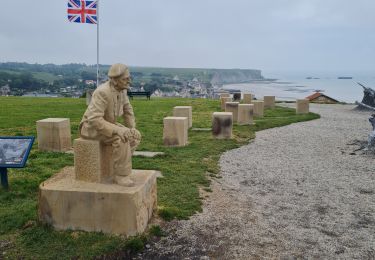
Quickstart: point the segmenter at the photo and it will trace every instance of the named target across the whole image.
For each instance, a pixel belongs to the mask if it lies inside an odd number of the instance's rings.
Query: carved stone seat
[[[307,99],[298,99],[296,102],[296,114],[305,114],[309,113],[309,100]]]
[[[232,138],[233,117],[233,114],[230,112],[214,112],[212,116],[212,133],[214,138],[221,139],[228,139]]]
[[[96,140],[91,140],[80,138],[74,140],[74,154],[75,176],[77,180],[90,182],[105,183],[113,183],[113,173],[112,146],[108,145]]]
[[[238,110],[239,102],[226,102],[225,108],[225,112],[231,112],[233,114],[233,118],[232,119],[235,124],[238,120]]]
[[[164,145],[169,146],[186,146],[188,142],[188,121],[187,117],[165,117],[163,121],[164,125],[163,132],[163,139]]]
[[[71,149],[71,137],[70,118],[45,118],[47,119],[38,120],[36,123],[37,129],[38,149],[42,151],[64,152]]]

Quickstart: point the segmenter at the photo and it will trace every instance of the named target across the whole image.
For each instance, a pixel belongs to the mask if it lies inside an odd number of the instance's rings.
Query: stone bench
[[[264,108],[274,108],[275,106],[275,96],[264,96]]]
[[[43,151],[64,152],[71,149],[71,135],[70,118],[47,118],[40,120],[36,121],[37,132],[38,148],[39,150]]]
[[[254,116],[261,117],[265,116],[264,115],[264,101],[254,100],[253,99],[252,103],[254,106],[253,112],[254,110]]]
[[[250,125],[254,124],[253,121],[253,115],[254,105],[252,104],[239,104],[238,111],[238,124],[241,125]]]
[[[220,100],[221,104],[221,108],[224,112],[225,110],[225,106],[226,102],[231,102],[232,100],[232,98],[230,97],[221,97]]]
[[[187,117],[188,119],[188,127],[191,128],[192,126],[192,107],[190,106],[175,106],[173,109],[173,116],[176,117]]]
[[[165,117],[163,121],[164,126],[163,131],[163,142],[165,146],[186,146],[188,142],[188,118],[186,117]]]
[[[248,93],[244,93],[243,96],[243,103],[246,104],[251,104],[251,103],[253,96],[252,94]]]
[[[238,101],[238,103],[241,99],[242,93],[240,92],[237,92],[233,93],[233,101]]]
[[[309,100],[307,99],[298,99],[296,102],[296,114],[305,114],[309,113]]]
[[[225,105],[225,112],[231,112],[233,115],[233,119],[232,117],[233,123],[236,123],[238,120],[238,110],[239,102],[226,102]]]
[[[75,176],[76,180],[91,182],[104,183],[112,183],[114,178],[113,173],[112,147],[111,145],[107,145],[97,140],[91,140],[80,138],[74,140],[74,154]]]
[[[221,139],[230,139],[232,136],[233,118],[233,114],[230,112],[214,112],[212,116],[212,134],[214,138]]]

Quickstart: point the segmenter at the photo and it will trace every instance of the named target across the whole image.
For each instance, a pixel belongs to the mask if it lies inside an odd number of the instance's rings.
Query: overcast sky
[[[375,0],[172,0],[100,0],[100,63],[107,64],[118,62],[139,66],[232,68],[253,68],[265,70],[373,70],[375,66]],[[69,23],[67,19],[67,0],[1,0],[0,15],[0,62],[13,61],[23,61],[33,63],[96,63],[96,25]]]

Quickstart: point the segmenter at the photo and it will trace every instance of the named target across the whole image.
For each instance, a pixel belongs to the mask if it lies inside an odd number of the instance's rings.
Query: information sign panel
[[[4,137],[0,136],[0,168],[21,168],[25,166],[28,156],[34,141],[34,137]]]

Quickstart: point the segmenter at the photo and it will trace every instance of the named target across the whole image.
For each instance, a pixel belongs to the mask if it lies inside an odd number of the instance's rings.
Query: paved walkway
[[[227,152],[221,157],[222,179],[214,180],[212,186],[213,191],[205,202],[204,210],[187,221],[175,221],[166,225],[169,236],[152,245],[148,252],[139,257],[145,259],[316,259],[375,259],[375,170],[374,157],[360,152],[352,153],[357,147],[349,144],[356,140],[367,140],[367,136],[371,129],[368,119],[371,113],[352,110],[353,106],[343,105],[311,105],[311,111],[321,114],[321,119],[258,132],[255,141],[238,149]]]

